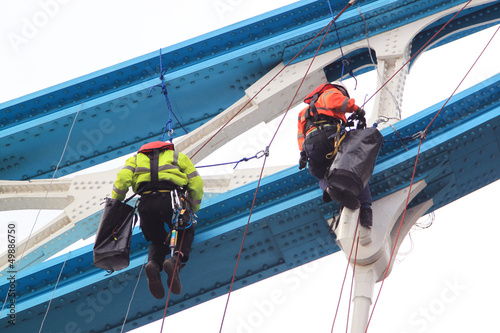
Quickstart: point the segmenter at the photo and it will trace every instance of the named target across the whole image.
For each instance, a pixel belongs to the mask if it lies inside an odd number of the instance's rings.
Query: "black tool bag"
[[[135,213],[135,208],[125,203],[134,197],[132,196],[124,202],[114,199],[106,198],[105,205],[99,225],[93,250],[94,264],[96,267],[107,270],[109,272],[117,271],[128,267],[130,259],[130,249],[132,230],[137,220],[137,216]]]
[[[383,136],[375,127],[365,129],[348,131],[340,146],[338,152],[333,162],[327,175],[329,185],[333,190],[355,197],[359,196],[367,185],[371,177],[375,164],[378,153],[383,141]]]

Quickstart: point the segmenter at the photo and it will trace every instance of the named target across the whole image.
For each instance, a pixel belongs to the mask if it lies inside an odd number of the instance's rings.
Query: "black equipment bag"
[[[130,200],[133,196],[123,202],[115,199],[105,198],[105,206],[102,214],[97,233],[93,250],[94,266],[111,272],[120,270],[128,267],[130,258],[129,259],[132,230],[137,220],[137,216],[135,213],[135,208],[125,203]]]
[[[374,127],[370,128],[358,130],[352,130],[346,133],[346,136],[340,145],[338,152],[333,162],[327,175],[328,182],[333,191],[347,194],[349,196],[358,197],[367,185],[372,175],[378,153],[383,141],[383,137],[379,131]]]

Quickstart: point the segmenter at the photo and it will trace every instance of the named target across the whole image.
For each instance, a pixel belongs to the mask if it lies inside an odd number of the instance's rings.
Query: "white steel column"
[[[359,210],[352,210],[344,208],[338,225],[335,231],[337,244],[344,252],[353,267],[355,284],[353,299],[353,311],[351,333],[365,333],[373,298],[374,284],[381,281],[391,272],[396,254],[404,238],[416,222],[432,205],[432,199],[405,211],[403,225],[401,223],[409,191],[408,187],[374,202],[372,206],[373,214],[373,226],[369,229],[359,226],[356,234],[356,226],[358,222]],[[410,201],[426,186],[424,180],[411,186]],[[357,250],[356,244],[359,235],[359,242]],[[394,256],[390,257],[394,247]]]
[[[376,38],[371,42],[371,46],[375,49],[377,57],[377,90],[378,92],[375,98],[374,108],[367,124],[379,123],[380,129],[401,120],[401,111],[404,88],[408,71],[408,65],[404,66],[410,57],[411,36],[406,33],[402,33],[399,29],[394,29],[383,34],[383,38]]]

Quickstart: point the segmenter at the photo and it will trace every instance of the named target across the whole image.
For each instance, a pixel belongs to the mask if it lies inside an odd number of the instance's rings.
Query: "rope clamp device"
[[[196,216],[188,206],[188,201],[185,195],[185,190],[175,189],[171,191],[171,199],[173,211],[172,222],[173,227],[171,233],[170,243],[171,255],[173,255],[176,247],[178,232],[179,229],[186,229],[192,226],[197,224]]]
[[[262,150],[256,153],[256,155],[254,157],[258,159],[262,158],[264,156],[268,157],[269,155],[269,145],[268,147],[267,145],[265,150]]]
[[[412,136],[412,139],[418,139],[416,138],[426,139],[426,130],[422,130],[424,131],[420,131],[416,133]]]

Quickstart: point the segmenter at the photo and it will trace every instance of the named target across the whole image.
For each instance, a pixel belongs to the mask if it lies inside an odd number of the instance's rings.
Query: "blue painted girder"
[[[409,205],[413,206],[433,197],[434,203],[430,210],[435,210],[500,178],[500,74],[453,97],[428,130],[419,155],[415,181],[424,179],[428,185]],[[239,288],[338,251],[333,235],[329,231],[326,221],[337,208],[335,203],[323,204],[316,180],[304,170],[300,172],[296,166],[262,179],[257,200],[250,223],[236,277],[235,288]],[[147,254],[147,244],[137,229],[132,240],[131,265],[126,269],[108,276],[103,271],[93,267],[91,246],[72,252],[66,263],[44,326],[45,332],[119,332],[136,282]],[[205,200],[200,216],[191,260],[182,272],[183,292],[180,296],[172,295],[167,314],[172,314],[223,294],[227,293],[250,209],[256,183],[252,183]],[[438,104],[393,125],[400,137],[390,127],[382,130],[385,142],[380,152],[370,184],[375,200],[409,186],[419,143],[418,139],[399,141],[425,129],[443,104]],[[5,310],[0,321],[0,327],[7,332],[31,332],[39,329],[59,273],[66,259],[64,255],[20,273],[17,279],[17,301],[16,305],[18,325],[8,326]],[[157,300],[150,296],[144,274],[141,274],[126,326],[127,331],[163,317],[164,300]],[[0,297],[4,298],[8,285],[4,283],[0,288]]]
[[[158,51],[125,62],[0,105],[0,145],[2,152],[0,163],[0,180],[23,180],[52,177],[73,124],[70,140],[55,177],[60,177],[135,151],[144,143],[160,139],[168,116],[165,99],[159,88],[151,89],[160,83],[160,64]],[[180,122],[173,120],[174,138],[190,132],[217,115],[242,97],[245,90],[279,63],[291,60],[304,45],[332,20],[332,16],[327,1],[307,1],[298,2],[280,9],[163,49],[162,64],[166,71],[165,82],[173,109]],[[357,7],[362,10],[370,36],[394,29],[437,12],[466,2],[462,0],[433,1],[358,0],[355,7],[347,10],[337,21],[338,34],[344,47],[365,38],[365,23],[361,18]],[[468,13],[476,25],[485,24],[496,19],[491,15],[482,15],[489,10],[482,6],[476,10],[472,6]],[[352,70],[366,66],[369,57],[367,52],[346,54]],[[332,30],[323,44],[320,54],[338,48],[337,34]],[[328,79],[337,79],[341,71],[340,59],[332,59],[333,64],[325,69]],[[295,61],[301,61],[312,57],[319,43],[319,39],[307,48]],[[347,3],[336,1],[332,3],[334,13],[339,12]]]

